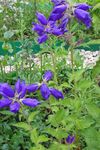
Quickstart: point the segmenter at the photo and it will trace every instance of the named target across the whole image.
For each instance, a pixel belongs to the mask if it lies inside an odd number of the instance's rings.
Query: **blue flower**
[[[64,99],[63,93],[60,91],[54,88],[50,88],[49,90],[50,90],[52,96],[53,96],[57,99]]]
[[[48,70],[44,73],[43,78],[44,80],[48,81],[52,79],[53,77],[53,73],[49,70]]]
[[[66,142],[69,144],[72,144],[75,140],[75,136],[70,136],[70,135],[66,138]]]
[[[6,83],[4,83],[1,85],[0,86],[0,94],[2,95],[3,99],[0,100],[0,108],[9,107],[10,107],[10,111],[14,113],[17,113],[19,110],[21,106],[21,104],[23,104],[31,107],[35,106],[34,107],[38,105],[39,104],[40,104],[38,100],[35,99],[34,101],[34,99],[26,98],[25,97],[27,89],[24,81],[21,82],[19,78],[15,85],[15,89],[12,89],[11,86]]]
[[[30,93],[32,92],[36,92],[38,90],[39,86],[38,84],[31,84],[26,86],[26,90]]]
[[[74,12],[74,14],[77,19],[85,24],[88,29],[89,27],[90,29],[91,25],[92,20],[90,15],[89,12],[87,12],[81,9],[75,9]]]
[[[66,2],[66,0],[51,0],[51,2],[53,2],[55,6],[65,4]]]
[[[47,41],[48,37],[49,34],[57,36],[64,34],[62,27],[63,29],[63,26],[60,27],[60,29],[58,25],[57,27],[56,21],[62,18],[63,17],[63,13],[66,9],[67,7],[66,5],[62,5],[60,6],[56,6],[50,15],[48,19],[46,19],[46,17],[42,14],[38,12],[36,15],[39,22],[40,23],[34,23],[34,22],[32,23],[33,27],[32,30],[36,32],[37,32],[38,36],[39,36],[38,39],[38,43],[41,44],[42,44],[42,43]]]
[[[77,3],[75,7],[79,9],[85,10],[86,11],[90,9],[91,7],[92,9],[92,7],[85,3],[79,3],[78,5]]]
[[[44,99],[47,100],[49,99],[50,95],[51,94],[49,89],[47,85],[44,83],[40,86],[40,88],[41,94]]]

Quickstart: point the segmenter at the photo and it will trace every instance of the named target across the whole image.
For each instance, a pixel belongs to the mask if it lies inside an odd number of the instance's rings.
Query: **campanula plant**
[[[2,128],[4,130],[0,132],[2,135],[7,132],[3,127],[12,132],[8,135],[6,135],[1,143],[8,143],[8,147],[6,149],[17,149],[40,150],[44,150],[48,149],[53,150],[57,149],[62,150],[79,150],[83,149],[92,150],[99,150],[99,121],[99,106],[98,108],[100,94],[100,90],[96,83],[97,83],[97,75],[95,81],[94,76],[90,76],[90,70],[83,69],[81,65],[78,69],[75,61],[77,60],[78,64],[80,60],[74,53],[76,51],[77,45],[80,45],[81,41],[80,36],[78,36],[81,32],[78,31],[85,29],[85,31],[89,30],[92,24],[92,18],[90,14],[91,6],[85,3],[73,3],[69,1],[65,0],[51,0],[50,6],[52,9],[50,13],[45,15],[41,12],[40,13],[36,4],[36,17],[37,21],[32,22],[32,32],[36,32],[37,36],[37,41],[41,49],[38,55],[30,56],[33,53],[28,53],[28,49],[33,48],[28,45],[27,39],[26,42],[26,47],[23,43],[24,50],[25,48],[27,55],[23,56],[20,63],[18,58],[16,57],[17,62],[18,60],[18,67],[15,60],[15,67],[18,68],[16,78],[11,77],[12,82],[9,84],[7,83],[8,78],[5,83],[0,83],[0,109],[1,121],[5,123],[5,118],[7,122]],[[63,47],[66,46],[66,43],[70,44],[68,50],[70,53],[70,59],[71,63],[69,69],[66,63],[66,51],[63,51]],[[55,42],[55,39],[60,40],[64,43],[58,49]],[[21,25],[22,31],[26,31],[23,27],[23,21],[21,21]],[[8,113],[9,121],[8,118],[4,117],[5,113]],[[21,32],[21,41],[25,38]],[[94,70],[94,75],[97,70],[98,65]],[[7,126],[7,124],[10,124],[11,130]],[[10,145],[14,142],[14,148]],[[38,61],[35,61],[36,56],[38,57]],[[17,79],[19,75],[22,80]],[[26,66],[27,60],[29,62]],[[15,83],[15,79],[18,81]],[[15,136],[19,135],[18,138]],[[33,37],[35,37],[35,33]],[[19,130],[15,129],[19,128]],[[0,139],[2,138],[0,135]],[[5,149],[5,147],[1,148]],[[8,107],[10,110],[9,112]],[[2,76],[3,79],[3,73]]]

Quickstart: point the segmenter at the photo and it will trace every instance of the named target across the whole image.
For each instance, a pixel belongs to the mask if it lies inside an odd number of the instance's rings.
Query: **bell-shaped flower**
[[[28,106],[31,107],[35,107],[41,103],[36,99],[27,98],[22,101],[23,104]]]
[[[49,21],[55,21],[59,20],[63,17],[63,13],[54,13],[52,11],[49,17]]]
[[[45,16],[41,13],[37,12],[36,14],[37,18],[42,25],[47,25],[48,22]]]
[[[59,6],[55,6],[52,12],[55,13],[59,13],[60,14],[64,12],[67,8],[67,5],[57,5]]]
[[[31,84],[26,86],[26,90],[30,93],[32,92],[36,92],[37,91],[39,87],[38,84]]]
[[[14,113],[17,113],[19,111],[20,107],[20,103],[16,101],[15,102],[10,104],[10,111]]]
[[[51,94],[49,89],[47,85],[44,83],[40,86],[40,88],[41,94],[44,99],[47,100],[49,99],[50,95]]]
[[[66,142],[69,144],[72,144],[75,140],[75,136],[70,136],[70,135],[66,138]]]
[[[90,15],[89,12],[86,11],[81,9],[75,9],[74,12],[74,14],[77,19],[85,24],[88,29],[89,27],[90,29],[91,25],[92,20]]]
[[[61,20],[61,22],[59,26],[58,25],[59,30],[60,28],[63,34],[68,31],[67,28],[66,28],[69,21],[69,18],[66,16],[64,16]]]
[[[85,10],[86,11],[90,9],[91,7],[92,9],[92,7],[85,3],[78,3],[80,4],[76,4],[75,7],[79,9]]]
[[[0,108],[9,107],[10,107],[10,111],[14,113],[17,113],[19,110],[21,106],[21,104],[24,104],[26,100],[25,95],[26,95],[26,91],[27,89],[24,81],[21,82],[19,78],[15,85],[15,89],[13,89],[6,83],[2,84],[0,87],[0,93],[4,98],[0,100]],[[36,100],[34,103],[34,99],[28,99],[27,97],[27,102],[26,102],[28,106],[33,107],[33,102],[34,104],[35,102],[34,107],[38,105],[39,104],[38,100],[36,104]],[[31,104],[32,102],[32,106]]]
[[[44,80],[48,81],[52,79],[53,77],[53,73],[49,70],[48,70],[44,73],[43,78]]]
[[[53,96],[57,99],[64,99],[63,93],[60,91],[54,88],[50,88],[49,90],[50,90],[52,96]]]
[[[6,98],[1,100],[0,101],[0,108],[8,107],[12,102],[12,100]]]
[[[47,40],[48,39],[48,35],[46,34],[41,35],[43,36],[39,36],[38,41],[39,44],[41,44]]]
[[[65,4],[66,2],[66,0],[51,0],[51,2],[53,2],[55,6]]]
[[[5,97],[14,97],[14,90],[7,84],[9,83],[3,83],[0,88],[0,94],[4,96]]]

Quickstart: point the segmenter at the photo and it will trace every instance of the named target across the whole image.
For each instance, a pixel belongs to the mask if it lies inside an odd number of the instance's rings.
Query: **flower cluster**
[[[48,19],[41,13],[37,12],[36,15],[39,22],[40,23],[36,23],[32,22],[33,26],[32,30],[37,32],[38,36],[39,36],[38,41],[39,45],[40,44],[44,42],[48,39],[48,35],[50,34],[51,35],[60,36],[67,32],[68,30],[66,28],[69,21],[72,17],[73,15],[79,21],[80,21],[85,24],[88,29],[91,25],[91,22],[92,20],[90,16],[89,12],[86,11],[92,7],[85,3],[81,3],[73,6],[73,7],[68,3],[64,0],[51,0],[54,4],[54,5],[53,9],[48,18]]]
[[[32,84],[27,86],[27,91],[30,92],[34,92],[38,90],[40,90],[42,97],[46,100],[48,100],[50,96],[51,95],[55,97],[57,99],[63,99],[64,97],[61,91],[58,90],[52,87],[49,88],[47,85],[47,82],[51,80],[53,78],[53,74],[49,69],[48,72],[47,70],[43,76],[43,80],[41,84]]]
[[[8,83],[4,83],[0,84],[0,95],[2,95],[2,99],[0,101],[0,108],[9,107],[10,107],[10,111],[14,113],[17,113],[19,110],[21,106],[21,105],[25,105],[31,107],[35,107],[41,103],[42,102],[40,102],[35,98],[26,98],[26,94],[28,90],[29,93],[33,92],[37,92],[35,91],[40,90],[42,96],[45,100],[49,99],[50,95],[52,95],[57,99],[63,99],[64,97],[61,91],[58,90],[54,88],[49,88],[46,83],[47,82],[52,79],[53,75],[53,73],[52,72],[48,70],[48,72],[47,70],[43,76],[43,82],[40,84],[34,84],[26,85],[24,81],[21,82],[19,78],[15,85],[15,87],[13,90],[12,88]]]
[[[15,85],[15,87],[13,90],[11,87],[8,83],[5,83],[1,84],[0,89],[0,94],[1,94],[3,98],[4,99],[0,100],[0,108],[9,107],[10,107],[10,111],[14,113],[18,112],[20,108],[21,104],[23,104],[31,107],[35,107],[39,104],[41,103],[36,99],[26,98],[25,99],[26,91],[26,85],[24,81],[21,82],[19,78]]]

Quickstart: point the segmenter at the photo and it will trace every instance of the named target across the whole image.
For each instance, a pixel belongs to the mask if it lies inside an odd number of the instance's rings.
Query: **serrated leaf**
[[[24,122],[18,122],[20,123],[12,124],[12,125],[17,127],[22,128],[27,131],[31,130],[31,126]]]
[[[46,142],[50,139],[44,135],[40,135],[42,136],[39,136],[38,141],[39,143],[44,142]]]
[[[58,128],[56,129],[51,128],[47,128],[43,131],[46,133],[47,133],[60,140],[60,139],[65,138],[68,136],[68,135],[65,129]]]
[[[96,9],[100,9],[100,3],[98,3],[93,7],[92,11],[95,11]]]
[[[32,122],[34,118],[38,113],[37,111],[30,113],[28,118],[28,122]]]
[[[98,120],[100,115],[100,111],[99,107],[96,106],[96,104],[89,104],[87,105],[86,106],[87,110],[90,115],[95,119],[97,119],[98,117]]]
[[[29,137],[31,137],[31,141],[37,145],[38,145],[38,134],[37,129],[33,129],[31,132],[31,136]]]
[[[49,121],[48,119],[49,123],[50,123],[54,126],[59,126],[64,118],[65,116],[65,110],[60,110],[58,111],[54,114],[49,116]]]
[[[79,119],[76,120],[76,124],[77,128],[82,130],[86,128],[89,128],[94,122],[95,121],[90,118],[86,117],[87,118]]]

